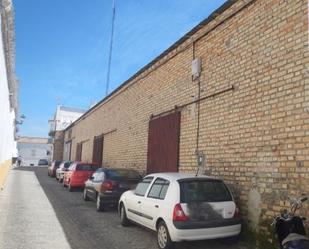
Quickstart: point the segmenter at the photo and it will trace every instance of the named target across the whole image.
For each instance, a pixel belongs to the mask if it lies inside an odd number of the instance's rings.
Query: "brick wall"
[[[63,155],[64,139],[64,132],[62,131],[55,131],[54,137],[53,150],[53,160],[61,160],[63,159]]]
[[[285,205],[284,201],[288,195],[295,196],[303,192],[309,193],[309,123],[308,64],[308,2],[303,0],[255,0],[251,1],[238,1],[216,18],[136,77],[72,126],[72,158],[75,158],[76,146],[78,142],[84,141],[82,156],[83,160],[92,160],[93,137],[104,134],[103,163],[108,166],[123,167],[131,167],[142,171],[146,170],[147,154],[148,125],[151,114],[158,114],[177,106],[184,105],[198,98],[199,88],[198,80],[193,81],[191,75],[191,60],[196,57],[202,58],[202,73],[199,80],[201,98],[214,95],[199,102],[200,114],[198,116],[198,103],[192,104],[181,109],[181,124],[179,170],[183,172],[196,172],[196,150],[202,151],[206,157],[206,172],[224,179],[236,191],[242,212],[247,216],[251,228],[258,228],[260,220],[266,220]],[[200,121],[198,148],[197,145],[197,131],[198,117]],[[215,95],[222,90],[228,90],[220,94]],[[306,205],[307,214],[309,217],[309,209]],[[69,131],[65,135],[67,141]]]

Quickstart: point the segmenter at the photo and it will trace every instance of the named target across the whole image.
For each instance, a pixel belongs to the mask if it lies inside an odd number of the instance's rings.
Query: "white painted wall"
[[[3,41],[2,40],[2,30],[0,30],[0,88],[0,164],[16,155],[16,143],[14,140],[14,128],[15,112],[10,108],[8,83],[6,69]],[[0,18],[0,29],[2,27]]]
[[[26,143],[17,143],[19,154],[21,157],[23,167],[24,166],[31,166],[29,165],[37,166],[40,159],[45,159],[49,161],[50,162],[51,161],[52,151],[52,144],[46,144]]]

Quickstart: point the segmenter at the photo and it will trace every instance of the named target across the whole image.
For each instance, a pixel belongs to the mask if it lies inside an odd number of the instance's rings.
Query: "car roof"
[[[214,177],[212,177],[204,175],[200,175],[196,176],[196,174],[173,172],[168,172],[164,173],[154,173],[144,176],[147,177],[151,176],[156,177],[160,177],[170,181],[176,181],[182,179],[192,178],[203,179],[217,179]]]

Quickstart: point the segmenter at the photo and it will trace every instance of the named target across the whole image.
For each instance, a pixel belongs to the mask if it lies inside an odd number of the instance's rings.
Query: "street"
[[[117,210],[112,208],[104,213],[99,213],[95,211],[95,202],[84,202],[81,191],[75,191],[71,193],[54,179],[47,176],[47,169],[44,167],[20,167],[10,171],[4,190],[0,194],[0,249],[38,248],[42,249],[47,248],[58,248],[63,249],[70,248],[74,249],[99,248],[112,248],[153,249],[157,248],[155,233],[135,225],[125,228],[120,225]],[[206,249],[250,249],[241,243],[232,246],[224,244],[222,241],[216,240],[212,241],[186,242],[177,244],[176,248],[183,249],[187,248]]]

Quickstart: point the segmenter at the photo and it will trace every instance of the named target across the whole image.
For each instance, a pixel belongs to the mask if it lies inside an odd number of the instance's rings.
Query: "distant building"
[[[52,144],[50,140],[51,139],[46,138],[34,137],[20,137],[18,140],[17,145],[19,156],[21,157],[23,166],[37,166],[40,159],[45,159],[50,162],[52,157]]]
[[[49,122],[50,128],[49,132],[49,136],[53,138],[53,145],[54,143],[53,152],[53,160],[62,160],[64,156],[63,155],[63,150],[67,151],[68,149],[64,144],[63,130],[66,128],[86,112],[86,110],[58,105],[54,116]],[[66,158],[67,160],[70,158]]]
[[[12,162],[12,157],[17,157],[16,142],[15,140],[16,136],[16,116],[18,112],[18,82],[15,73],[15,39],[14,16],[14,10],[11,0],[0,0],[0,188]]]
[[[58,105],[55,113],[54,117],[48,121],[50,126],[50,133],[51,133],[55,131],[59,131],[63,130],[87,111],[82,109],[69,107]]]

